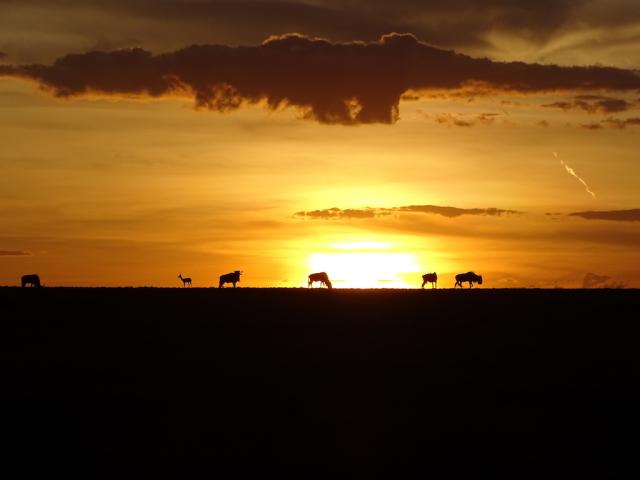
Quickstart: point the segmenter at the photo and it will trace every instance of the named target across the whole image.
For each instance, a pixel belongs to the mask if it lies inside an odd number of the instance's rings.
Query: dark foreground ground
[[[15,470],[8,478],[54,478],[56,473],[87,478],[153,477],[202,478],[279,478],[292,474],[299,478],[629,478],[640,473],[639,321],[640,293],[631,290],[571,291],[567,290],[379,291],[215,289],[4,289],[0,289],[0,337],[2,356],[2,469]]]

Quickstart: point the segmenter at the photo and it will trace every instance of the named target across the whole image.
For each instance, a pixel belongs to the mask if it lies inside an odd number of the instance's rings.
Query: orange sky
[[[7,74],[0,82],[0,285],[16,285],[21,274],[39,272],[45,285],[127,285],[180,286],[178,273],[193,277],[194,286],[213,286],[219,274],[238,269],[244,271],[240,286],[305,287],[308,272],[326,269],[337,287],[420,287],[422,273],[438,271],[441,287],[452,287],[454,274],[473,270],[484,275],[486,287],[579,287],[588,272],[609,277],[604,283],[640,287],[640,205],[637,124],[640,96],[637,89],[618,91],[607,88],[519,93],[498,90],[459,95],[455,92],[409,92],[399,104],[399,119],[391,124],[379,123],[348,125],[319,123],[295,106],[270,110],[260,102],[226,113],[196,110],[190,97],[137,98],[99,94],[62,99],[39,89],[35,82]],[[570,43],[578,34],[550,37],[538,51]],[[6,38],[0,65],[20,64],[17,47],[12,60]],[[592,197],[558,160],[566,161],[597,196]],[[519,58],[531,62],[535,42],[529,38]],[[590,215],[568,215],[586,211],[622,213]],[[493,58],[518,59],[516,51]],[[456,207],[450,211],[408,206]],[[503,33],[492,32],[496,49]],[[509,211],[494,216],[488,208]],[[569,49],[555,59],[561,65]],[[633,50],[624,55],[633,63]],[[50,64],[50,57],[35,59]]]

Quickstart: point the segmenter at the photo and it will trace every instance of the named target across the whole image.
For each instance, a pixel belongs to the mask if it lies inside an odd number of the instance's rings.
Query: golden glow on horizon
[[[326,271],[335,288],[415,288],[415,279],[411,282],[407,281],[406,276],[415,277],[421,270],[415,254],[401,252],[347,252],[343,253],[314,253],[309,258],[310,271],[315,272]]]
[[[360,241],[362,242],[359,242],[333,243],[329,245],[331,248],[343,250],[382,250],[390,248],[392,246],[391,243],[385,242]]]

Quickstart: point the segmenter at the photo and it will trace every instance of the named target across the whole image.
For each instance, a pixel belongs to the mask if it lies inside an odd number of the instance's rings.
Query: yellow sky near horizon
[[[254,106],[227,115],[194,110],[190,102],[179,100],[117,100],[104,98],[52,99],[27,82],[0,78],[0,202],[0,285],[14,285],[21,274],[39,272],[46,285],[136,285],[179,286],[178,273],[194,277],[194,286],[213,286],[219,274],[238,269],[245,271],[241,286],[304,286],[310,269],[334,270],[338,286],[419,286],[420,274],[437,270],[444,286],[453,286],[453,274],[470,270],[484,274],[486,287],[580,286],[587,271],[640,287],[639,222],[620,222],[567,217],[568,213],[589,210],[621,210],[639,208],[637,131],[605,127],[594,131],[583,127],[604,118],[590,113],[541,107],[558,100],[558,96],[520,96],[515,99],[497,95],[469,100],[428,99],[401,102],[400,121],[393,125],[323,125],[302,119],[294,108],[273,112]],[[300,219],[295,212],[329,209],[395,208],[410,205],[438,205],[467,209],[492,207],[523,212],[498,216],[470,215],[448,218],[434,213],[399,212],[367,218]],[[593,200],[552,154],[556,151],[597,193]],[[374,252],[362,246],[346,253],[337,245],[378,242],[387,246]]]

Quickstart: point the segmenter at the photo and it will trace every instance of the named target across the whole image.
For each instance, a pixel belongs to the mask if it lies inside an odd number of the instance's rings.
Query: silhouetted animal
[[[480,286],[483,282],[482,276],[478,275],[473,272],[469,272],[456,275],[456,282],[454,288],[458,286],[463,287],[462,282],[469,282],[469,288],[473,288],[473,283],[478,283]]]
[[[178,278],[180,278],[183,283],[184,288],[185,287],[188,285],[191,287],[192,287],[192,279],[189,277],[182,277],[181,273],[180,275],[179,273]]]
[[[220,276],[219,279],[219,288],[222,288],[225,283],[232,283],[234,288],[236,287],[236,283],[241,281],[240,280],[240,275],[243,273],[240,271],[233,271],[235,272],[225,274]]]
[[[432,288],[437,288],[437,282],[438,278],[436,272],[425,274],[422,276],[423,280],[422,287],[423,289],[426,283],[430,283],[432,284]]]
[[[323,285],[325,285],[328,289],[332,289],[332,284],[326,272],[320,272],[316,273],[309,274],[308,281],[308,288],[311,287],[314,282],[319,282]]]
[[[25,275],[21,277],[21,286],[24,287],[29,286],[37,288],[41,287],[40,277],[36,274],[28,274],[30,275]]]

